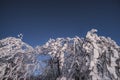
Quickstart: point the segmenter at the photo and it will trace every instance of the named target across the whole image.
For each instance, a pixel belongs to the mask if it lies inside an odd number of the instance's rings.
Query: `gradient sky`
[[[87,31],[93,29],[91,28],[95,28],[98,29],[98,33],[99,35],[108,36],[112,38],[114,40],[119,44],[120,44],[120,0],[53,0],[55,1],[49,0],[0,0],[0,39],[2,39],[9,36],[17,37],[17,35],[21,33],[24,35],[23,40],[25,42],[33,46],[40,45],[44,44],[49,38],[66,37],[72,37],[76,36],[83,37],[85,36]]]

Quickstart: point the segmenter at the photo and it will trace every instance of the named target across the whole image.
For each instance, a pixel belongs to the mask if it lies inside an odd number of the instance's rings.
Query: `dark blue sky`
[[[120,0],[53,0],[55,1],[49,0],[0,0],[0,39],[10,36],[14,36],[17,37],[17,35],[21,33],[24,35],[23,40],[24,41],[33,46],[45,43],[49,38],[66,37],[72,37],[76,36],[83,37],[85,36],[87,31],[93,28],[99,29],[98,30],[99,32],[98,33],[99,35],[108,36],[110,37],[118,43],[120,44]]]

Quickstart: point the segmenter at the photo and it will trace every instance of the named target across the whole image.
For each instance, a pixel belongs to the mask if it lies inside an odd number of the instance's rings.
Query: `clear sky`
[[[72,37],[76,36],[83,37],[85,36],[87,31],[93,28],[99,29],[98,30],[99,32],[98,33],[99,35],[108,36],[110,37],[118,43],[120,44],[120,0],[53,0],[55,1],[51,0],[0,0],[0,39],[10,36],[18,37],[16,36],[21,33],[24,35],[23,40],[24,41],[29,44],[33,46],[37,45],[41,45],[45,43],[49,38],[66,37]]]

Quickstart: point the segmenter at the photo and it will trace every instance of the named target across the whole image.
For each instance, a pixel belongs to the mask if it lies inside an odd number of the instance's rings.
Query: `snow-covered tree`
[[[3,80],[35,80],[33,79],[40,80],[120,80],[120,46],[117,45],[115,41],[108,37],[107,38],[103,36],[99,36],[96,34],[97,30],[96,29],[92,29],[92,30],[87,32],[87,34],[85,38],[81,38],[77,36],[73,38],[63,38],[51,39],[43,45],[42,46],[38,46],[34,48],[27,44],[23,42],[21,37],[23,37],[22,35],[18,38],[10,37],[0,40],[0,79]]]
[[[0,80],[25,80],[30,78],[32,74],[33,75],[36,68],[37,70],[36,64],[37,66],[37,62],[35,56],[36,58],[34,51],[34,49],[30,46],[27,44],[23,42],[22,41],[21,39],[12,37],[10,37],[0,40],[0,46],[1,44],[0,49]]]

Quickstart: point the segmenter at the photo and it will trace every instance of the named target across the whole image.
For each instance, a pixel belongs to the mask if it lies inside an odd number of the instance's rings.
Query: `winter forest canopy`
[[[107,38],[103,36],[99,36],[96,34],[97,30],[96,29],[92,29],[92,30],[87,32],[87,34],[84,39],[77,36],[73,38],[63,38],[51,39],[43,45],[41,46],[37,46],[34,48],[28,44],[22,41],[22,35],[19,35],[19,38],[12,37],[8,37],[4,39],[0,40],[0,80],[120,80],[120,46],[117,45],[115,41],[108,37]]]

